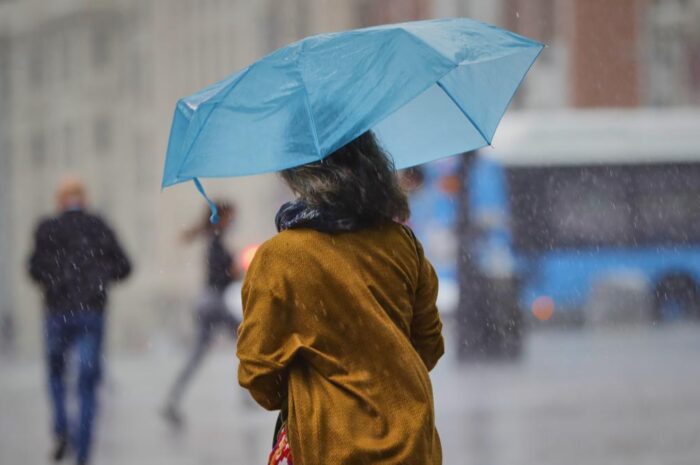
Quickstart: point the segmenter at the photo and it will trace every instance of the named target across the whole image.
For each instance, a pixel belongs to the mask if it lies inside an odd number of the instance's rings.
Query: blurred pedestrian
[[[435,428],[433,397],[429,373],[445,350],[436,303],[438,284],[436,274],[411,230],[402,224],[410,214],[407,200],[400,187],[391,161],[369,131],[320,161],[282,171],[282,176],[298,199],[281,207],[275,222],[280,233],[259,248],[242,285],[244,318],[240,328],[237,353],[240,360],[238,380],[264,409],[282,410],[269,463],[331,464],[416,465],[441,464],[441,445]]]
[[[163,414],[164,418],[173,426],[178,427],[183,424],[183,416],[180,410],[180,403],[185,390],[203,359],[211,343],[217,329],[222,329],[235,339],[239,321],[227,307],[224,297],[224,291],[234,281],[239,279],[240,275],[233,256],[226,248],[223,241],[224,234],[233,223],[235,211],[233,205],[219,200],[217,206],[219,221],[215,224],[210,223],[208,207],[200,222],[184,234],[185,241],[190,242],[200,236],[207,238],[208,243],[206,258],[207,275],[206,285],[195,306],[195,322],[197,330],[197,338],[188,359],[169,392]]]
[[[101,378],[102,348],[105,326],[105,310],[108,288],[113,283],[124,279],[130,274],[131,266],[114,233],[102,219],[86,210],[86,198],[84,184],[77,177],[65,177],[59,184],[56,192],[57,216],[41,221],[36,230],[34,248],[29,263],[30,275],[40,286],[44,294],[45,310],[45,341],[49,388],[53,411],[53,430],[55,442],[52,457],[56,462],[65,456],[70,447],[74,447],[78,464],[86,464],[89,459],[94,419],[97,411],[96,391]],[[78,390],[80,405],[78,418],[71,425],[66,408],[66,363],[72,349],[77,351],[79,361]]]

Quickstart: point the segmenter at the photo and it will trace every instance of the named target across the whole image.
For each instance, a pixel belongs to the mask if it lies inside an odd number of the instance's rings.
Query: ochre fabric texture
[[[409,228],[395,223],[386,224],[354,232],[328,234],[308,229],[295,229],[281,232],[259,248],[246,276],[242,291],[244,316],[238,335],[239,381],[265,409],[273,410],[288,406],[288,436],[295,465],[433,465],[442,463],[440,441],[435,427],[432,389],[428,371],[432,369],[444,351],[440,319],[435,305],[438,285],[435,273]]]

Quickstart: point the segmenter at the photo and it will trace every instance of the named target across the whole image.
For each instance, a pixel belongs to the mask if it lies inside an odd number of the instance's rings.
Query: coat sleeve
[[[101,220],[98,219],[101,231],[99,238],[99,247],[103,254],[103,261],[109,280],[118,281],[125,279],[130,275],[132,267],[129,259],[124,251],[115,234],[109,226]]]
[[[263,247],[258,251],[246,275],[242,291],[243,309],[243,320],[238,330],[237,353],[239,360],[238,376],[239,384],[250,392],[253,398],[265,409],[274,410],[281,409],[287,397],[288,368],[300,346],[298,338],[294,333],[292,306],[288,303],[294,300],[289,294],[284,271],[284,257],[276,257]]]
[[[50,221],[44,221],[38,226],[34,236],[34,247],[29,259],[29,272],[31,279],[45,287],[50,286],[52,278],[57,272],[56,268],[57,260],[56,261],[57,246],[54,239],[54,234]]]
[[[442,325],[436,304],[438,289],[438,280],[435,272],[431,264],[424,256],[423,249],[419,242],[415,240],[418,254],[419,270],[411,326],[411,342],[426,366],[428,370],[432,370],[439,359],[444,353],[444,343],[442,335]]]

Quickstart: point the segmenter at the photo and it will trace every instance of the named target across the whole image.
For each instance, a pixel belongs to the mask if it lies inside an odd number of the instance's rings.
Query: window
[[[283,45],[285,38],[285,31],[284,29],[286,17],[286,11],[282,2],[270,2],[267,6],[266,16],[267,42],[266,47],[269,52]]]
[[[95,67],[102,67],[108,63],[111,57],[111,34],[109,28],[102,24],[96,24],[93,30],[92,45],[92,59]]]
[[[616,244],[631,240],[632,214],[628,199],[629,177],[624,173],[608,167],[558,167],[554,168],[535,168],[513,169],[509,171],[510,193],[516,246],[526,250],[546,250],[555,248],[582,247]]]
[[[76,163],[75,142],[75,132],[73,127],[70,123],[65,124],[63,129],[64,149],[64,162],[66,167],[70,168],[74,167]]]
[[[626,241],[632,233],[631,210],[626,194],[624,175],[615,171],[582,169],[564,173],[560,178],[552,177],[548,187],[548,202],[552,207],[548,214],[552,238],[555,243],[568,244],[611,244]]]
[[[136,171],[135,173],[136,183],[139,194],[147,192],[155,186],[157,185],[152,178],[153,171],[152,166],[152,159],[149,155],[149,149],[150,145],[148,139],[142,133],[138,133],[134,137],[133,145],[134,149],[133,151],[135,159],[133,165]]]
[[[682,165],[639,165],[598,167],[514,168],[509,170],[510,196],[515,243],[520,250],[533,251],[566,248],[580,248],[614,246],[642,246],[700,244],[700,168],[700,164]]]
[[[358,7],[358,11],[360,22],[362,26],[370,26],[387,23],[417,20],[425,18],[428,12],[428,6],[426,0],[364,0]]]
[[[44,134],[38,132],[33,134],[30,141],[30,150],[31,160],[33,167],[31,168],[41,168],[46,160],[46,143]]]
[[[310,15],[311,13],[310,9],[309,0],[297,0],[296,3],[295,13],[296,17],[295,25],[296,31],[295,30],[297,38],[302,38],[310,33],[311,27]]]
[[[112,142],[112,131],[111,122],[107,116],[101,115],[96,118],[94,122],[94,138],[95,148],[98,155],[106,155],[111,148]]]
[[[648,62],[648,90],[650,103],[657,105],[668,105],[700,103],[700,35],[697,24],[700,19],[700,2],[683,0],[656,0],[650,4],[647,15],[648,39],[646,46]]]
[[[550,44],[555,39],[556,27],[556,6],[558,2],[554,0],[541,0],[539,11],[539,21],[540,37],[543,42]]]
[[[73,70],[76,65],[73,61],[73,56],[71,30],[67,30],[62,34],[60,43],[61,49],[61,77],[66,81],[70,80],[73,74]]]
[[[9,49],[10,51],[9,40],[5,39],[0,39],[0,101],[5,102],[9,95],[10,89],[10,56]],[[0,121],[6,116],[0,116]]]
[[[11,141],[0,137],[0,159],[0,178],[8,179],[12,177],[13,163],[13,153]],[[0,195],[2,195],[3,186],[0,186]]]
[[[43,52],[40,44],[35,44],[31,46],[29,54],[28,73],[29,71],[28,81],[31,88],[34,89],[41,87],[44,79],[44,69]]]
[[[700,165],[666,165],[640,168],[635,177],[635,226],[642,241],[663,244],[673,244],[693,242],[700,242],[700,177]]]

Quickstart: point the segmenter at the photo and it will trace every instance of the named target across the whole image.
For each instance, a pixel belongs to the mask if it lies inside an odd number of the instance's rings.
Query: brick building
[[[519,104],[530,107],[572,106],[577,107],[630,107],[652,105],[700,105],[700,27],[700,0],[617,0],[613,2],[602,0],[504,0],[502,24],[508,28],[540,40],[550,45],[529,77]]]

